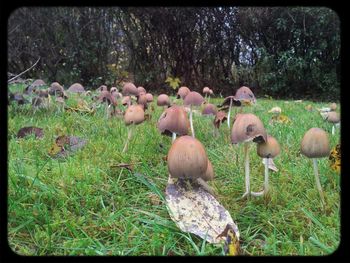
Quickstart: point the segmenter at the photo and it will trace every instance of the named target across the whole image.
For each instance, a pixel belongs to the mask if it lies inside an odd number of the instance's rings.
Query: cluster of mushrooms
[[[245,180],[245,191],[242,198],[253,196],[269,196],[269,162],[280,154],[280,146],[277,139],[268,134],[261,120],[255,115],[251,113],[243,113],[243,106],[256,104],[256,99],[250,88],[245,86],[239,88],[233,96],[229,96],[224,99],[218,110],[214,104],[208,103],[213,91],[205,86],[203,90],[204,97],[199,93],[184,86],[178,89],[176,103],[172,102],[168,94],[160,94],[157,98],[157,106],[163,107],[164,111],[160,116],[157,125],[159,132],[172,137],[172,143],[167,156],[167,162],[169,174],[169,178],[191,181],[195,180],[212,193],[215,193],[205,182],[214,179],[214,170],[203,145],[195,136],[195,132],[193,124],[193,113],[198,107],[202,107],[202,116],[216,116],[213,123],[216,130],[216,135],[221,124],[227,120],[228,126],[231,130],[231,144],[244,144]],[[122,152],[126,151],[131,137],[133,126],[142,123],[145,119],[145,112],[148,108],[148,104],[153,102],[153,95],[149,93],[142,86],[136,87],[131,81],[123,84],[121,93],[116,87],[112,87],[108,90],[107,86],[103,85],[98,88],[98,96],[92,97],[95,101],[106,104],[106,113],[108,118],[110,107],[114,108],[112,113],[122,115],[125,123],[128,127],[128,137]],[[312,128],[305,133],[301,143],[301,153],[313,161],[316,184],[321,198],[321,205],[325,205],[324,196],[320,182],[317,164],[317,158],[329,156],[330,150],[328,135],[325,131],[319,128]],[[26,88],[24,93],[33,93],[37,95],[32,101],[33,105],[41,104],[43,98],[47,98],[48,94],[56,96],[56,101],[63,103],[69,93],[76,93],[91,96],[91,92],[85,90],[81,84],[75,83],[66,90],[57,82],[53,82],[47,90],[43,90],[39,87],[46,85],[42,80],[37,80]],[[255,142],[258,156],[263,158],[265,169],[264,183],[263,190],[259,192],[252,192],[250,184],[249,147]],[[340,122],[340,115],[335,112],[336,104],[332,104],[331,109],[321,115],[327,120],[334,124]],[[20,104],[24,103],[21,94],[10,94],[10,100],[16,100]],[[115,111],[118,101],[126,107],[124,114]],[[231,115],[233,106],[239,108],[239,112],[236,112],[231,128]],[[334,125],[331,132],[334,133]],[[224,111],[228,109],[228,114]]]

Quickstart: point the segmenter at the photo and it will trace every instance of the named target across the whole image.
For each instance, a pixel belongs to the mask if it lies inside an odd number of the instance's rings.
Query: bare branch
[[[8,80],[8,84],[9,83],[15,79],[19,77],[31,69],[39,62],[40,58],[39,56],[39,59],[35,62],[36,63],[32,65],[32,66],[21,73],[12,78]]]

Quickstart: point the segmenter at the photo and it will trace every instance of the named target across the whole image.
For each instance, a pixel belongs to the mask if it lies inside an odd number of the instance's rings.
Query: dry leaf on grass
[[[62,136],[57,137],[54,144],[52,146],[49,151],[49,155],[53,157],[65,157],[71,154],[85,146],[88,140],[73,136],[60,135]]]
[[[198,184],[192,183],[189,186],[188,181],[180,179],[176,180],[169,178],[167,187],[166,188],[166,201],[170,216],[179,228],[183,231],[192,233],[200,237],[210,243],[220,243],[227,239],[223,236],[219,236],[225,229],[228,224],[232,225],[239,240],[239,233],[237,225],[234,222],[229,213],[211,194],[204,190],[202,186]]]

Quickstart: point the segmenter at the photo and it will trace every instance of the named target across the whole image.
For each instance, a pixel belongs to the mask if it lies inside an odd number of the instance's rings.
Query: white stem
[[[268,169],[269,162],[269,158],[265,158],[265,171],[264,186],[264,193],[267,194],[269,190],[269,167]]]
[[[210,96],[208,96],[208,104],[210,101]]]
[[[232,99],[231,97],[230,102],[228,116],[227,120],[228,128],[230,128],[230,119],[231,111],[232,103]]]
[[[132,127],[128,127],[128,136],[126,142],[122,151],[123,154],[126,150],[127,150],[129,141],[131,139],[132,131]]]
[[[334,135],[335,131],[335,127],[336,126],[332,125],[332,135]]]
[[[176,138],[176,133],[173,132],[172,135],[172,141],[173,143]]]
[[[324,208],[325,203],[324,196],[321,185],[319,177],[318,169],[317,160],[316,158],[311,159],[313,160],[314,173],[315,175],[316,185],[320,195],[321,199],[321,203]]]
[[[190,125],[191,129],[192,137],[195,138],[195,135],[193,125],[193,120],[192,113],[193,115],[192,110],[192,105],[190,105]]]
[[[245,183],[246,193],[248,193],[248,197],[250,194],[250,177],[249,160],[249,144],[247,143],[244,144],[245,160]]]

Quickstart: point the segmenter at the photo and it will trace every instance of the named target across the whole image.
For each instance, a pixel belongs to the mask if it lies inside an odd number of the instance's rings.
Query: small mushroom
[[[121,105],[127,106],[125,105],[130,106],[132,104],[131,97],[129,96],[124,96],[122,99],[121,103],[123,104]]]
[[[253,142],[260,143],[267,141],[267,135],[263,124],[259,118],[255,115],[250,113],[244,114],[237,114],[232,128],[231,135],[231,141],[233,144],[244,143],[245,161],[245,186],[246,190],[242,197],[249,196],[251,195],[250,184],[249,155],[249,143],[253,141]]]
[[[337,104],[335,103],[331,103],[329,107],[331,111],[335,111],[337,108]]]
[[[146,94],[147,93],[144,87],[141,86],[137,87],[138,93],[139,94],[143,94],[141,93]]]
[[[320,158],[329,156],[330,150],[329,141],[327,133],[323,129],[317,128],[310,128],[305,134],[301,142],[301,153],[307,157],[312,159],[313,162],[316,185],[320,195],[321,199],[321,204],[324,208],[325,203],[324,196],[321,185],[319,177],[317,162],[317,158]]]
[[[85,90],[83,86],[79,83],[75,83],[73,84],[69,87],[67,91],[71,93],[76,93],[80,94],[85,92]]]
[[[332,135],[334,135],[335,131],[335,125],[340,123],[340,117],[339,113],[338,113],[334,111],[329,111],[331,112],[326,113],[326,115],[325,119],[330,123],[332,123]]]
[[[226,112],[222,111],[218,111],[216,114],[215,118],[213,123],[215,128],[214,133],[215,136],[219,135],[218,134],[218,130],[222,123],[227,120]]]
[[[147,109],[147,102],[148,104],[147,98],[145,93],[141,92],[137,97],[137,103],[141,105],[143,105],[144,109]]]
[[[97,91],[100,92],[104,91],[108,91],[108,89],[106,85],[101,85],[98,89],[97,87]]]
[[[60,96],[64,96],[65,92],[64,91],[63,85],[62,87],[58,82],[54,82],[50,85],[49,90],[49,94],[51,95]]]
[[[160,106],[166,107],[170,106],[170,99],[168,95],[164,94],[160,94],[157,99],[157,105]]]
[[[153,95],[150,93],[146,93],[146,96],[147,102],[153,102]]]
[[[184,86],[180,87],[177,93],[177,99],[182,98],[180,99],[184,99],[189,92],[190,94],[190,89],[188,87]]]
[[[138,94],[138,90],[136,86],[132,83],[130,82],[128,82],[124,84],[122,90],[122,95],[125,96],[132,96],[130,95],[137,96]]]
[[[144,109],[143,109],[142,105],[137,104],[135,105],[130,105],[126,110],[124,116],[124,121],[125,123],[128,127],[128,136],[124,147],[122,151],[124,153],[127,149],[129,140],[131,139],[132,133],[132,128],[129,128],[129,125],[133,125],[130,127],[134,127],[132,126],[142,123],[145,119]]]
[[[113,110],[115,110],[115,108],[117,105],[117,101],[112,95],[109,91],[105,90],[102,90],[100,94],[97,100],[97,101],[101,103],[105,103],[106,105],[106,116],[108,119],[108,111],[110,107],[113,107]]]
[[[217,111],[217,109],[215,105],[209,103],[205,104],[205,105],[202,111],[202,115],[216,115]]]
[[[184,105],[186,106],[190,106],[190,123],[192,135],[194,138],[195,136],[193,125],[192,115],[193,115],[192,111],[192,107],[195,106],[200,106],[204,101],[204,99],[202,95],[197,92],[193,91],[189,93],[188,93],[184,99]]]
[[[251,89],[245,86],[242,86],[236,91],[235,98],[241,102],[241,108],[240,112],[242,112],[242,106],[247,105],[251,105],[256,103],[256,99],[254,94],[251,90]]]
[[[269,135],[267,135],[267,139],[265,142],[259,143],[257,145],[257,155],[264,159],[265,170],[264,185],[264,190],[260,193],[266,195],[267,197],[269,190],[269,179],[268,174],[269,166],[268,168],[269,162],[269,158],[275,158],[280,152],[280,146],[277,140],[273,137]]]
[[[176,135],[187,135],[190,125],[187,115],[185,111],[182,106],[173,105],[165,110],[160,117],[157,124],[158,129],[162,134],[171,135],[172,135],[172,141],[176,140]]]
[[[214,173],[213,168],[208,158],[204,147],[200,141],[190,136],[186,135],[178,138],[174,141],[168,153],[167,158],[168,169],[170,177],[188,181],[189,182],[195,180],[205,188],[209,192],[213,194],[213,191],[210,187],[205,181],[212,180],[214,177]]]
[[[38,79],[36,80],[31,84],[25,88],[24,92],[25,94],[29,94],[33,92],[37,89],[43,86],[46,86],[46,84],[42,79]]]

